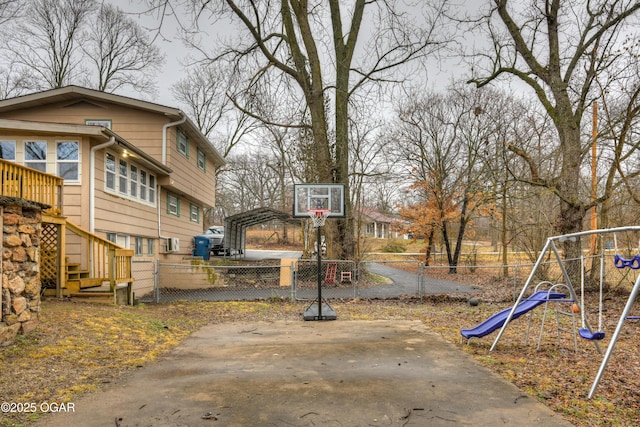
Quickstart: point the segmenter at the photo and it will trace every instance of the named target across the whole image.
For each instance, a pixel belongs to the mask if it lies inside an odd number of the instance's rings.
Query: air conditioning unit
[[[179,238],[167,238],[166,241],[166,252],[178,252],[179,250]]]

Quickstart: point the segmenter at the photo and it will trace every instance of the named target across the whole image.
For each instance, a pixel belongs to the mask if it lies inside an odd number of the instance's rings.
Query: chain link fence
[[[426,267],[417,260],[394,261],[384,260],[362,262],[356,265],[353,261],[337,260],[322,260],[319,268],[316,260],[272,260],[254,264],[234,264],[226,263],[214,264],[196,259],[175,263],[157,263],[156,278],[153,288],[145,287],[146,293],[135,292],[141,302],[167,302],[181,300],[206,301],[263,300],[274,298],[306,301],[318,298],[318,286],[320,282],[322,298],[335,299],[351,299],[358,298],[381,299],[404,297],[421,297],[426,294],[468,292],[473,292],[474,288],[458,282],[458,276],[447,275],[448,267]]]
[[[323,297],[332,298],[353,298],[355,294],[355,264],[350,261],[341,261],[323,260],[319,271],[316,260],[272,260],[259,263],[242,265],[229,262],[216,264],[194,259],[179,263],[158,263],[156,280],[154,288],[140,297],[141,302],[167,302],[179,300],[212,301],[286,299],[297,299],[304,300],[316,298],[318,279],[322,284]]]
[[[300,300],[312,300],[318,297],[318,285],[320,281],[322,297],[330,299],[349,299],[358,298],[381,299],[404,297],[422,297],[435,294],[465,294],[481,291],[489,294],[495,288],[494,301],[512,302],[516,299],[535,264],[493,265],[462,265],[452,268],[446,265],[426,266],[418,260],[410,259],[397,261],[381,260],[367,260],[356,265],[353,261],[335,260],[322,260],[319,268],[316,260],[267,260],[251,264],[236,261],[208,262],[197,259],[188,259],[177,263],[136,262],[135,267],[139,275],[134,286],[135,297],[143,302],[166,302],[180,300],[214,301],[283,299]],[[636,277],[633,270],[615,268],[612,254],[562,262],[577,294],[581,292],[582,284],[589,290],[598,290],[600,279],[600,264],[602,260],[602,283],[605,291],[624,289],[633,284]],[[533,279],[533,286],[540,282],[567,283],[560,263],[553,259],[539,264]],[[584,280],[579,273],[583,264]]]

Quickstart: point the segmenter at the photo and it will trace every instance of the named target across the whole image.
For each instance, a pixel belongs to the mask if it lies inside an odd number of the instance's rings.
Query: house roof
[[[217,166],[225,165],[225,161],[208,139],[188,117],[179,109],[129,97],[78,86],[72,85],[24,95],[8,99],[0,100],[0,114],[12,111],[31,108],[64,101],[70,101],[82,99],[96,100],[125,106],[136,109],[164,115],[171,122],[186,119],[180,126],[195,143],[207,154],[211,156]]]
[[[172,170],[114,132],[104,127],[84,125],[51,123],[28,121],[4,119],[0,119],[0,131],[21,132],[36,133],[40,135],[48,134],[63,135],[75,135],[91,137],[101,142],[105,142],[109,140],[113,137],[116,144],[123,150],[127,150],[129,156],[133,158],[139,163],[144,165],[156,174],[169,175]]]
[[[396,223],[403,222],[403,220],[399,218],[390,216],[384,214],[369,208],[365,208],[361,208],[361,213],[369,218],[374,221],[380,223]]]

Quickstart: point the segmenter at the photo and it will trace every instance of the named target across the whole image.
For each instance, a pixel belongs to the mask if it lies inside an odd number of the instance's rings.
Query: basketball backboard
[[[294,197],[293,216],[297,218],[309,217],[309,211],[313,209],[326,209],[330,210],[329,217],[345,217],[345,205],[344,184],[323,184],[294,184]]]

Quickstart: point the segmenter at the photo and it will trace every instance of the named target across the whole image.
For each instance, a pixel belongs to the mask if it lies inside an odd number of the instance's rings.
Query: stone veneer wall
[[[14,341],[17,334],[28,334],[39,324],[40,298],[41,286],[39,272],[39,250],[42,214],[40,207],[26,206],[19,204],[0,204],[0,213],[2,213],[2,239],[1,266],[0,271],[2,275],[0,331],[0,345],[5,345]]]

